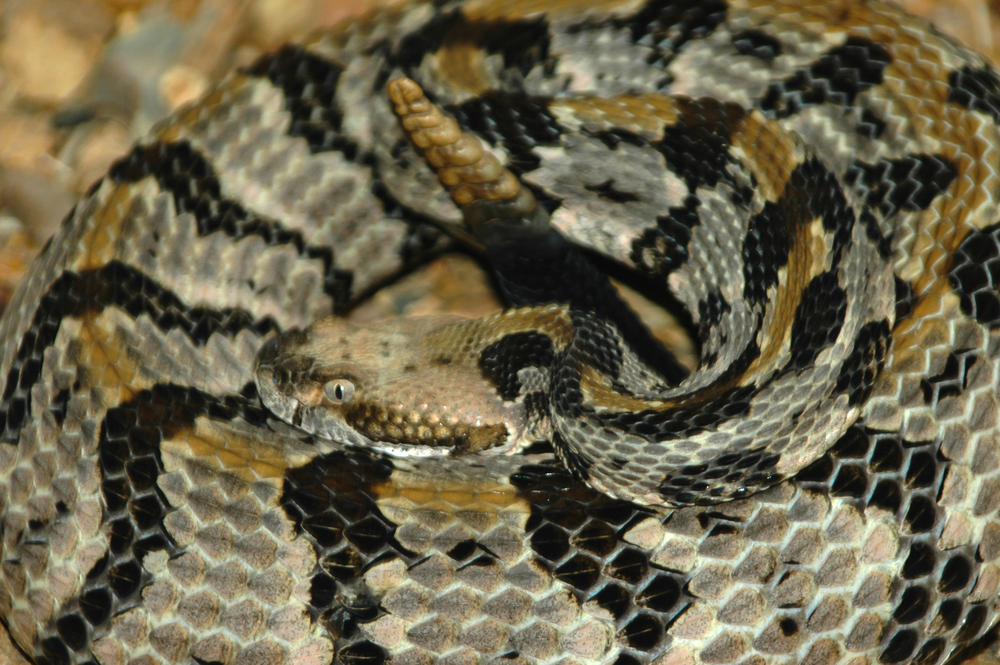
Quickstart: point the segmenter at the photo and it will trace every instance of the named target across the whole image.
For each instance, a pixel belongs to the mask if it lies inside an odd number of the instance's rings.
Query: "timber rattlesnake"
[[[567,1],[482,2],[419,4],[349,24],[265,57],[162,125],[95,185],[37,261],[0,323],[2,553],[0,615],[21,648],[39,663],[328,663],[587,663],[938,662],[992,626],[1000,577],[1000,444],[997,421],[1000,343],[999,77],[985,61],[887,4],[859,2]],[[398,73],[411,77],[504,160],[568,237],[686,293],[702,327],[703,367],[742,362],[723,356],[742,326],[728,324],[798,276],[796,306],[761,321],[760,343],[783,336],[772,362],[804,372],[831,346],[855,347],[866,333],[877,350],[879,315],[858,320],[852,340],[835,340],[850,316],[831,296],[844,282],[807,291],[832,265],[793,266],[797,243],[837,248],[837,223],[808,224],[808,234],[773,234],[744,216],[742,237],[718,244],[719,265],[735,260],[743,277],[740,300],[716,276],[691,274],[707,230],[737,224],[725,202],[744,191],[761,216],[782,190],[747,163],[797,151],[760,127],[773,125],[801,137],[815,158],[796,161],[836,175],[858,217],[850,232],[890,258],[895,272],[891,344],[869,398],[869,363],[837,390],[856,400],[862,416],[819,458],[751,498],[658,512],[595,492],[547,456],[396,458],[304,434],[276,420],[257,398],[251,363],[265,335],[306,326],[434,250],[440,240],[431,225],[457,226],[463,216],[400,128],[383,87]],[[689,99],[670,122],[640,106],[663,110],[665,92]],[[762,453],[747,466],[773,467]]]

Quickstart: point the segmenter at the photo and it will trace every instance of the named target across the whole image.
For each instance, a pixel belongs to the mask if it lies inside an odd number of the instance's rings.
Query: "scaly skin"
[[[493,2],[485,0],[454,8],[418,4],[340,26],[229,77],[198,104],[162,123],[83,200],[31,270],[0,321],[3,432],[0,444],[0,616],[21,649],[37,663],[323,663],[540,662],[632,664],[941,662],[991,627],[1000,576],[1000,453],[997,432],[998,301],[996,286],[1000,89],[995,72],[980,58],[889,5],[873,2]],[[729,159],[764,170],[786,148],[734,119],[756,117],[797,135],[874,215],[865,228],[888,244],[897,285],[895,321],[883,370],[854,425],[817,461],[758,495],[710,507],[651,511],[591,490],[548,455],[401,459],[306,436],[262,408],[252,381],[253,359],[268,334],[306,327],[425,254],[435,237],[425,224],[458,225],[462,214],[400,127],[383,85],[398,73],[410,77],[487,144],[550,212],[550,222],[569,238],[690,295],[684,303],[716,332],[761,293],[710,291],[725,272],[761,271],[775,291],[813,268],[784,265],[775,238],[737,236],[699,264],[686,251],[729,216]],[[715,99],[716,109],[753,109],[746,114],[702,115],[671,126],[621,97],[666,95]],[[773,342],[795,326],[791,316],[764,318],[761,341]],[[722,337],[711,331],[702,352],[722,351]],[[769,179],[754,175],[765,198]]]

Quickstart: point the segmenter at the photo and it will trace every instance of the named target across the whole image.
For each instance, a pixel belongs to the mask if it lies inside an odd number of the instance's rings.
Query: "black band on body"
[[[635,313],[623,300],[607,278],[576,248],[556,230],[552,229],[545,235],[532,240],[510,242],[487,248],[487,256],[494,269],[500,289],[513,306],[531,306],[552,303],[565,303],[575,310],[593,313],[597,318],[613,323],[631,349],[646,363],[672,384],[679,383],[688,374],[670,352],[653,336]]]

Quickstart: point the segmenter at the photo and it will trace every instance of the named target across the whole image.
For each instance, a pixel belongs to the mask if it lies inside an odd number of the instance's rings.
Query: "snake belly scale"
[[[999,76],[984,60],[889,4],[853,1],[483,0],[463,3],[418,3],[358,20],[275,52],[223,81],[205,99],[163,122],[81,200],[26,278],[0,321],[0,618],[25,656],[36,664],[156,665],[166,663],[405,665],[456,664],[939,663],[971,644],[995,623],[1000,571],[1000,445],[997,420],[1000,344]],[[854,412],[829,450],[812,450],[753,495],[708,506],[652,507],[608,495],[614,481],[587,483],[548,454],[408,457],[328,440],[284,423],[262,404],[253,376],[254,359],[268,335],[306,328],[448,243],[437,229],[459,227],[465,214],[401,125],[385,88],[398,75],[411,78],[529,190],[562,236],[674,289],[703,330],[701,369],[732,364],[733,338],[753,329],[760,356],[802,373],[864,347],[846,381],[828,381]],[[838,224],[803,224],[801,233],[776,238],[731,221],[734,196],[763,208],[799,181],[762,168],[764,152],[828,172],[854,214],[850,245],[887,270],[859,282],[844,281],[848,263],[795,263],[793,256],[830,257]],[[698,258],[711,237],[743,280],[735,293]],[[819,320],[837,333],[813,337]],[[663,503],[685,503],[681,487]]]

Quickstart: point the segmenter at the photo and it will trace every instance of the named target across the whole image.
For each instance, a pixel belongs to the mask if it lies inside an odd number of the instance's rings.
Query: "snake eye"
[[[333,402],[338,403],[344,403],[350,401],[355,392],[355,387],[352,382],[344,379],[334,381],[330,381],[324,385],[323,392],[326,397]]]

